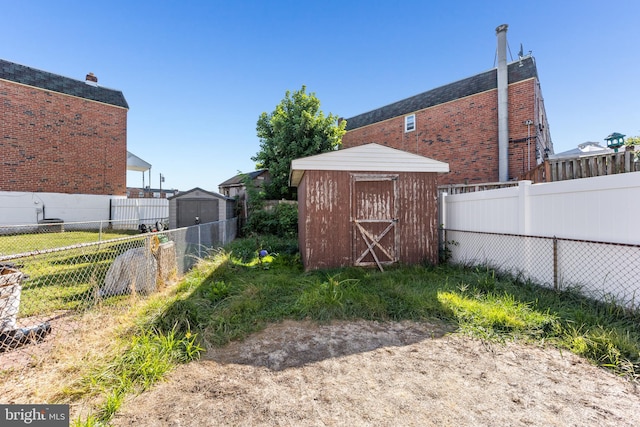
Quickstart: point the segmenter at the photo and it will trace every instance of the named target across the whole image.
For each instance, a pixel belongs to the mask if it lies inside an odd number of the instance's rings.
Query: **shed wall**
[[[343,171],[306,171],[298,189],[299,201],[299,236],[300,250],[306,270],[320,269],[353,265],[354,258],[352,242],[354,235],[351,220],[351,173]],[[423,262],[438,263],[437,173],[398,173],[396,185],[397,190],[399,247],[399,263],[412,264]],[[383,174],[373,170],[370,174]],[[365,172],[357,172],[361,176]]]

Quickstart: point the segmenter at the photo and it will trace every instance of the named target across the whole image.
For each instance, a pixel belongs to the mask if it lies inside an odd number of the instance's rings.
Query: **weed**
[[[120,407],[128,394],[141,392],[146,390],[159,380],[178,363],[185,363],[198,358],[203,349],[197,342],[197,335],[190,332],[180,336],[174,328],[165,333],[156,329],[148,330],[143,330],[131,337],[129,348],[120,356],[107,365],[98,370],[84,380],[87,391],[98,387],[106,393],[106,400],[99,410],[88,418],[85,425],[96,425],[107,422]]]

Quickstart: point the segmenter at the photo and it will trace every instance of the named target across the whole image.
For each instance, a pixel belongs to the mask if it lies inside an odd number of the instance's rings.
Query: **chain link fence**
[[[576,290],[586,297],[604,302],[612,303],[633,311],[640,311],[640,245],[624,244],[507,234],[453,230],[442,230],[441,241],[441,248],[444,259],[450,262],[466,265],[481,265],[493,268],[556,290]]]
[[[59,224],[20,227],[4,227],[0,229],[0,370],[23,367],[48,357],[70,343],[69,337],[73,337],[74,345],[78,345],[79,330],[105,328],[117,314],[132,308],[140,299],[161,291],[174,283],[204,257],[236,238],[237,218],[192,226],[184,228],[143,233],[137,230],[137,221],[128,228],[121,223]]]

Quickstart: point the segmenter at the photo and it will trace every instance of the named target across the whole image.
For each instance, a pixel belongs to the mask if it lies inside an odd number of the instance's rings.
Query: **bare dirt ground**
[[[273,325],[241,342],[235,342],[223,348],[210,350],[203,360],[179,367],[166,381],[127,402],[112,421],[116,426],[430,426],[640,426],[640,387],[567,352],[513,343],[495,344],[450,334],[442,325],[425,323],[335,322],[327,325],[288,321]]]

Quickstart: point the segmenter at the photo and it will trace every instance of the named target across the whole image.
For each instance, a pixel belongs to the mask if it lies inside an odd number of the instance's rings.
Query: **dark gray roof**
[[[129,107],[121,91],[98,86],[94,86],[81,81],[7,61],[0,59],[0,79],[6,80],[51,91],[88,99],[129,109]]]
[[[388,105],[347,119],[346,130],[351,130],[427,108],[433,106],[482,92],[497,88],[497,69],[490,70],[462,80],[457,81]],[[522,67],[519,60],[508,65],[508,83],[513,83],[535,77],[537,78],[537,71],[533,57],[522,58]]]
[[[245,177],[249,177],[252,180],[256,179],[259,176],[267,171],[267,169],[262,169],[254,171],[247,173],[242,173],[235,176],[218,185],[221,187],[230,187],[236,185],[243,185]]]

